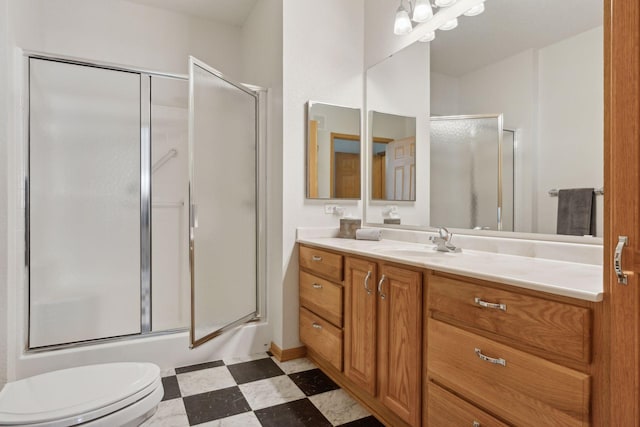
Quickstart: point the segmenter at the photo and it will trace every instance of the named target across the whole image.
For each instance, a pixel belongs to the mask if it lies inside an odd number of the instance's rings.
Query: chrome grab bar
[[[174,147],[173,149],[171,149],[163,156],[154,163],[152,167],[152,173],[157,171],[159,169],[172,158],[177,156],[178,152]]]

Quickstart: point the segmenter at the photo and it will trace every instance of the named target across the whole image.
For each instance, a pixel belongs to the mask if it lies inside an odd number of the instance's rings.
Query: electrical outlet
[[[333,214],[338,206],[339,205],[333,204],[325,204],[324,207],[324,213],[327,214]]]

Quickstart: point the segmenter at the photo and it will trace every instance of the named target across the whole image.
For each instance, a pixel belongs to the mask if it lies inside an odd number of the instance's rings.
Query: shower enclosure
[[[89,341],[150,335],[191,329],[192,345],[201,344],[227,328],[260,317],[263,280],[261,218],[261,118],[265,90],[236,83],[195,58],[190,58],[190,76],[150,72],[91,62],[27,53],[24,58],[27,72],[28,138],[25,171],[26,275],[28,283],[28,349],[38,349],[69,346]]]
[[[432,117],[430,123],[430,224],[456,228],[513,231],[514,215],[514,164],[515,132],[504,129],[502,115],[478,115],[474,116],[458,116]]]

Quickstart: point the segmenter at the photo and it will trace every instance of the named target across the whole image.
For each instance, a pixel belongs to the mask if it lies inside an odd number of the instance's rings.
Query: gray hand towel
[[[558,197],[557,228],[557,234],[568,235],[576,235],[580,236],[587,235],[594,235],[595,231],[595,196],[593,188],[580,188],[576,189],[565,189],[559,190]]]

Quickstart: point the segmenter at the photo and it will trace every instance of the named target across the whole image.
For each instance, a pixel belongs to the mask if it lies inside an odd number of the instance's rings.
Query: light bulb
[[[417,0],[414,6],[413,14],[412,19],[415,22],[421,23],[427,21],[433,17],[433,11],[431,6],[429,0]]]
[[[451,30],[457,27],[458,26],[458,22],[457,18],[455,18],[453,19],[448,21],[439,27],[440,30],[446,31]]]
[[[484,3],[481,3],[471,8],[466,12],[463,14],[466,16],[476,16],[484,12],[485,8]]]
[[[406,35],[412,31],[412,25],[407,10],[401,5],[397,10],[394,25],[394,34],[399,35]]]
[[[435,38],[435,33],[436,32],[432,31],[424,34],[419,40],[421,42],[430,42],[434,40]]]
[[[435,4],[439,7],[448,7],[452,5],[457,1],[455,0],[435,0]]]

